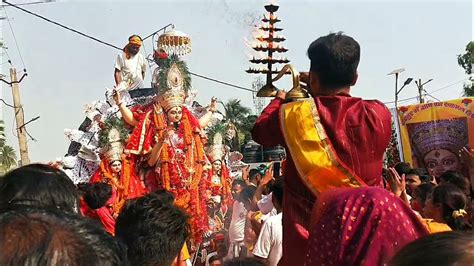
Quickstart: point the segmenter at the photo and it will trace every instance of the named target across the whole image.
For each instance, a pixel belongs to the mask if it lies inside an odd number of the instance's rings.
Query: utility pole
[[[423,91],[423,85],[421,83],[421,79],[420,79],[416,82],[415,82],[418,88],[419,97],[419,101],[420,103],[424,103],[424,98],[422,93]]]
[[[15,68],[10,68],[10,75],[12,81],[8,82],[3,79],[0,80],[8,84],[12,87],[13,103],[15,114],[16,124],[17,128],[16,129],[18,138],[20,155],[21,165],[26,165],[30,163],[30,160],[28,155],[27,138],[24,120],[24,111],[22,107],[21,102],[19,90],[19,84],[27,74],[25,72],[20,79],[21,80],[17,80],[17,74]]]
[[[393,70],[393,71],[387,74],[388,75],[395,75],[395,109],[399,108],[398,107],[398,94],[399,94],[401,90],[398,89],[398,80],[399,74],[405,71],[404,67],[399,69]]]
[[[419,97],[419,101],[420,103],[424,103],[424,99],[423,90],[424,92],[423,86],[429,82],[433,80],[434,79],[429,79],[429,80],[423,83],[420,82],[422,82],[420,78],[417,82],[416,80],[415,82],[418,88]]]

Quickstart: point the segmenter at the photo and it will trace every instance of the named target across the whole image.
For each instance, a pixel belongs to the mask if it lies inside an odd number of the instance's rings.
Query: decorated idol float
[[[75,183],[108,183],[112,188],[113,200],[111,213],[106,214],[110,221],[110,216],[115,218],[127,199],[137,197],[161,189],[169,190],[175,197],[175,204],[189,213],[192,234],[190,244],[191,250],[197,250],[204,236],[208,236],[223,229],[219,219],[231,204],[230,183],[228,168],[228,149],[223,145],[220,133],[208,140],[206,130],[222,121],[222,116],[216,112],[217,100],[213,98],[208,105],[202,106],[194,101],[197,92],[191,89],[191,79],[186,63],[181,57],[191,52],[191,39],[185,34],[173,29],[159,36],[152,58],[157,67],[153,73],[152,88],[137,88],[138,83],[131,79],[124,80],[113,89],[107,89],[105,98],[88,104],[85,111],[86,118],[78,129],[65,129],[65,135],[71,142],[66,156],[58,160],[65,171]],[[208,217],[209,208],[215,213],[209,222]]]

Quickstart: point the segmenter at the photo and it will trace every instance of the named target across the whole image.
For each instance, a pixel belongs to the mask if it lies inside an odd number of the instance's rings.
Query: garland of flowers
[[[121,174],[118,181],[111,173],[112,171],[106,162],[106,160],[102,160],[100,166],[100,171],[102,176],[106,179],[108,184],[116,188],[117,192],[117,199],[113,205],[113,213],[118,214],[124,205],[127,198],[129,192],[129,188],[131,168],[130,160],[126,159],[126,155],[122,154],[121,157],[122,167]]]
[[[223,204],[224,205],[228,208],[232,206],[233,202],[231,195],[231,187],[229,173],[228,169],[223,160],[222,162],[221,178],[222,190],[223,190],[222,193],[224,197]]]
[[[185,161],[185,165],[188,171],[192,172],[196,169],[193,169],[194,162],[195,150],[193,146],[193,132],[189,119],[188,114],[187,112],[183,112],[182,121],[181,119],[181,124],[183,128],[183,136],[184,142],[186,149],[186,154],[187,164]]]
[[[160,160],[162,164],[162,170],[161,170],[163,189],[170,191],[171,187],[170,173],[169,166],[170,162],[169,151],[169,145],[163,142],[160,154]],[[154,120],[154,125],[156,129],[157,135],[157,139],[160,140],[163,138],[167,125],[163,111],[159,111],[156,109],[161,107],[154,105],[155,110],[153,118]]]
[[[190,112],[185,108],[183,108],[183,117],[181,121],[182,125],[184,142],[187,148],[186,157],[188,161],[187,167],[191,167],[193,171],[190,173],[192,177],[191,184],[189,190],[189,205],[195,207],[189,210],[191,217],[191,223],[193,226],[193,239],[199,244],[202,240],[202,235],[207,229],[208,225],[206,212],[204,212],[206,204],[204,195],[207,188],[205,182],[201,182],[203,173],[204,151],[204,147],[199,132],[194,132],[192,123],[190,119]]]
[[[207,228],[207,215],[203,212],[205,204],[205,197],[201,196],[205,194],[207,186],[201,182],[203,173],[204,152],[204,148],[200,134],[192,130],[197,126],[197,122],[192,120],[190,112],[183,106],[183,115],[181,120],[180,127],[177,132],[178,136],[183,139],[185,152],[185,161],[182,165],[173,162],[172,154],[174,154],[173,147],[164,142],[160,152],[161,170],[160,177],[163,188],[174,193],[176,198],[175,204],[185,209],[189,213],[191,218],[190,222],[193,229],[192,235],[197,244],[202,241],[202,235]],[[163,112],[155,112],[153,120],[157,133],[157,141],[162,139],[167,128],[166,118]],[[182,186],[183,173],[190,178],[191,183],[189,187]],[[172,187],[177,188],[173,192]]]
[[[197,152],[196,157],[198,162],[203,163],[204,163],[205,154],[204,149],[204,144],[203,144],[201,135],[197,132],[194,134],[196,149]]]
[[[226,210],[230,207],[232,206],[233,202],[231,195],[231,191],[229,173],[228,169],[224,162],[225,161],[221,161],[221,166],[222,168],[220,178],[221,185],[213,185],[211,180],[210,182],[211,184],[211,191],[212,195],[222,195],[222,205],[220,206]],[[215,174],[214,172],[211,167],[211,170],[209,172],[211,179]]]
[[[129,161],[123,153],[121,157],[122,159],[122,174],[121,172],[122,178],[121,176],[122,185],[124,186],[123,197],[124,200],[127,199],[128,193],[129,193],[130,175],[131,168],[130,163],[130,159]]]
[[[110,169],[106,165],[106,164],[105,160],[102,160],[100,165],[100,169],[102,176],[106,179],[108,184],[114,187],[117,191],[117,198],[113,205],[112,210],[113,208],[113,214],[117,214],[119,213],[121,208],[119,207],[124,203],[121,203],[122,199],[123,199],[122,195],[123,191],[123,186],[121,186],[120,181],[117,181],[115,177],[110,173]]]

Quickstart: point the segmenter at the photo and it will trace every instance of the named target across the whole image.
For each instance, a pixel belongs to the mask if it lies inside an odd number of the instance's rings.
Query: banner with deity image
[[[398,107],[398,113],[400,132],[404,161],[411,164],[414,167],[422,167],[427,169],[431,174],[437,178],[443,173],[448,170],[458,171],[464,175],[469,177],[469,171],[468,166],[461,161],[459,156],[459,152],[464,146],[474,147],[474,98],[471,97],[441,102],[429,103]]]

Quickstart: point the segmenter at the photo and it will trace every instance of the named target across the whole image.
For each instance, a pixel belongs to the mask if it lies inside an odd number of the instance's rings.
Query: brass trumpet
[[[286,99],[290,99],[308,98],[309,96],[307,91],[301,87],[300,81],[300,77],[299,72],[295,69],[293,65],[290,64],[286,64],[277,75],[277,76],[270,81],[270,87],[268,83],[259,90],[257,94],[258,97],[272,97],[276,96],[277,88],[273,84],[273,82],[277,81],[286,74],[289,69],[292,76],[293,87],[286,95]]]

